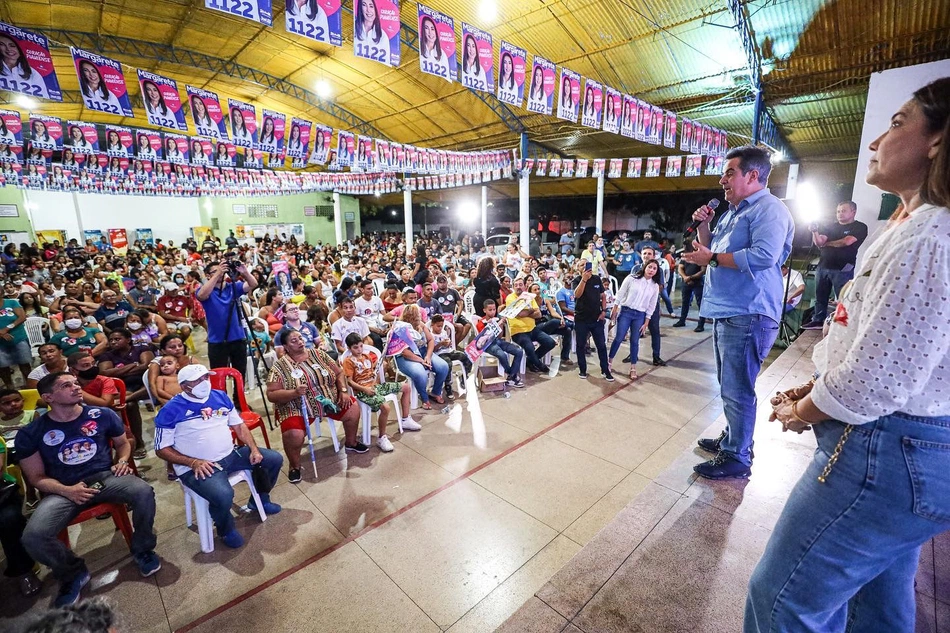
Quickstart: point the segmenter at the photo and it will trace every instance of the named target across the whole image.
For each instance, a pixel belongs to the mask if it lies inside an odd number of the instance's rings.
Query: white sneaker
[[[419,431],[422,429],[421,425],[417,422],[410,416],[409,416],[401,421],[401,427],[403,431]]]
[[[386,453],[393,452],[394,448],[388,436],[384,435],[379,437],[377,441],[377,445],[381,452]]]

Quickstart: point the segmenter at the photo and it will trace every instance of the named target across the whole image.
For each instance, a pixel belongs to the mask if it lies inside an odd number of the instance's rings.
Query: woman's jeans
[[[619,350],[628,331],[630,331],[630,357],[632,366],[638,362],[638,358],[640,330],[644,323],[646,318],[646,313],[626,307],[622,307],[617,320],[617,328],[608,355],[610,359],[614,358]]]
[[[396,363],[399,371],[406,375],[412,382],[423,403],[429,402],[429,393],[427,387],[429,370],[419,362],[409,360],[401,356],[396,356]],[[437,355],[432,355],[432,370],[435,374],[435,381],[431,393],[435,396],[441,396],[445,381],[450,371],[449,365]]]
[[[813,426],[819,443],[812,462],[793,490],[750,581],[745,613],[744,632],[820,633],[888,631],[907,632],[915,630],[915,601],[914,582],[922,544],[950,527],[950,416],[929,419],[896,413],[853,428],[824,484],[818,481],[847,425],[832,420]]]

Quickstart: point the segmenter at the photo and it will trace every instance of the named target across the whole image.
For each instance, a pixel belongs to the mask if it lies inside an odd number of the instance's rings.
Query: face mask
[[[99,374],[99,369],[97,365],[91,368],[84,370],[80,370],[76,372],[78,377],[86,380],[90,380],[96,378]]]
[[[191,396],[197,399],[202,400],[206,399],[210,394],[211,390],[211,386],[210,381],[204,381],[195,386],[191,388]]]
[[[77,318],[71,318],[64,321],[65,326],[69,329],[74,330],[79,329],[82,325],[82,320]]]
[[[128,330],[129,329],[133,331],[136,331],[142,328],[142,324],[140,323],[127,323]]]

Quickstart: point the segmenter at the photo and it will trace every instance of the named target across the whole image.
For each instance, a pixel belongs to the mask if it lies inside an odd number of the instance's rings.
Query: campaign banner
[[[626,173],[626,178],[641,178],[643,163],[643,158],[628,158],[628,165]]]
[[[622,168],[622,159],[617,158],[615,159],[610,159],[608,168],[607,177],[610,178],[618,178],[621,176]]]
[[[266,160],[265,162],[268,168],[275,169],[283,168],[285,165],[286,154],[283,152],[274,152],[266,155]]]
[[[685,177],[696,177],[702,175],[702,155],[695,154],[697,155],[687,155],[685,163],[685,171],[684,173]]]
[[[188,96],[193,121],[198,135],[224,139],[228,139],[227,126],[217,93],[186,85],[186,92]]]
[[[660,173],[662,157],[648,157],[646,160],[646,165],[644,177],[650,178],[659,177]]]
[[[126,127],[111,125],[104,125],[106,142],[105,151],[108,156],[131,157],[133,153],[134,139],[133,134],[131,129]]]
[[[682,117],[680,125],[681,126],[680,143],[680,151],[687,152],[691,152],[692,128],[692,121],[686,117]]]
[[[575,159],[563,159],[562,176],[566,178],[570,178],[574,176],[575,166]]]
[[[6,165],[12,163],[20,164],[23,160],[23,147],[21,146],[9,145],[4,143],[0,143],[0,163]]]
[[[286,144],[286,155],[296,159],[307,159],[312,126],[312,122],[294,117],[291,122],[291,125]]]
[[[523,292],[515,298],[515,300],[500,312],[499,316],[503,318],[516,318],[519,313],[526,309],[531,308],[535,295],[527,292]]]
[[[555,80],[555,63],[534,54],[529,92],[527,109],[532,112],[551,115],[553,107],[553,96]]]
[[[119,116],[133,117],[133,113],[121,64],[114,60],[98,54],[73,47],[70,48],[79,81],[84,106],[89,109]]]
[[[104,235],[102,231],[97,229],[89,230],[91,229],[84,229],[83,232],[83,237],[84,241],[90,241],[90,239],[95,246],[100,243],[101,239]]]
[[[268,26],[272,26],[272,7],[271,0],[205,0],[205,7],[211,9],[252,20]]]
[[[537,162],[537,167],[535,173],[536,176],[541,177],[546,176],[548,163],[547,159],[543,158],[539,158]]]
[[[389,141],[377,139],[375,141],[375,149],[374,153],[376,163],[380,169],[391,169],[392,167],[391,158],[392,160],[391,150]]]
[[[705,175],[712,175],[719,176],[723,174],[724,156],[716,156],[714,157],[707,157]]]
[[[580,102],[580,74],[561,66],[561,76],[559,97],[557,113],[558,118],[570,121],[576,123],[578,119],[579,106]]]
[[[228,141],[221,140],[216,143],[214,163],[217,167],[234,167],[236,160],[235,158],[237,153],[236,146]]]
[[[575,175],[579,178],[586,178],[588,175],[588,169],[589,159],[577,159],[576,164],[576,170]]]
[[[454,81],[458,76],[457,62],[455,54],[456,49],[454,23],[453,18],[420,3],[418,7],[418,37],[420,68],[423,73],[440,77],[450,82]]]
[[[136,237],[136,241],[144,242],[146,244],[150,246],[154,246],[154,240],[153,233],[152,229],[148,228],[136,228],[135,231]]]
[[[394,356],[402,353],[406,349],[418,351],[417,347],[413,341],[409,332],[410,324],[397,321],[393,325],[387,337],[383,351],[385,356]]]
[[[63,148],[63,129],[61,119],[55,117],[30,113],[30,145],[31,149],[44,150],[58,150]]]
[[[651,119],[651,132],[649,140],[654,144],[663,144],[664,124],[664,110],[657,106],[652,106],[650,111]]]
[[[152,130],[137,130],[135,139],[136,157],[142,160],[147,160],[151,161],[163,159],[163,141],[160,133]]]
[[[561,173],[562,163],[562,159],[558,158],[552,158],[550,162],[548,173],[548,177],[560,177]]]
[[[603,130],[610,133],[619,134],[622,114],[622,96],[620,92],[609,86],[604,86],[605,94],[603,108]]]
[[[635,100],[636,112],[635,110],[636,120],[634,139],[641,141],[646,141],[646,131],[647,119],[649,119],[649,114],[650,106],[644,102],[639,100]]]
[[[353,34],[354,54],[358,57],[373,60],[392,67],[398,67],[401,61],[400,44],[400,12],[398,0],[354,0],[353,14],[354,18],[354,29]]]
[[[337,163],[342,166],[352,166],[355,153],[355,137],[351,132],[338,131],[337,156]]]
[[[602,83],[586,78],[585,94],[581,118],[581,124],[585,126],[600,129],[601,125],[601,118],[603,107],[603,88]]]
[[[107,170],[108,174],[114,176],[119,176],[127,174],[129,169],[129,158],[117,156],[109,156]]]
[[[342,9],[340,0],[286,0],[285,23],[287,31],[319,42],[335,46],[342,46]]]
[[[193,136],[189,138],[190,158],[190,162],[194,165],[202,165],[206,166],[212,164],[212,159],[214,148],[211,141],[205,138]]]
[[[43,188],[47,179],[48,168],[47,164],[28,163],[26,169],[22,174],[22,182],[26,185],[36,188]]]
[[[188,137],[183,135],[165,132],[163,144],[164,152],[164,160],[173,164],[182,165],[189,162],[190,147]]]
[[[720,130],[713,128],[712,130],[710,150],[710,155],[718,155],[720,152]]]
[[[149,123],[161,127],[188,132],[188,127],[185,118],[183,106],[175,80],[139,69],[137,72],[143,103]]]
[[[0,144],[12,146],[23,146],[23,135],[21,114],[17,111],[4,110],[0,109]]]
[[[231,139],[234,145],[240,147],[253,148],[257,147],[258,138],[255,106],[229,97],[228,101],[229,111],[229,120],[231,131]]]
[[[45,36],[0,22],[0,41],[4,46],[3,60],[0,64],[0,89],[55,101],[62,101],[62,95],[49,50],[48,40]]]
[[[697,154],[701,153],[703,125],[700,121],[692,121],[692,138],[689,151],[690,153]]]
[[[666,177],[678,177],[681,175],[682,165],[682,156],[678,155],[674,156],[668,156],[666,163]]]
[[[263,157],[264,153],[258,150],[244,148],[244,167],[247,168],[259,169],[263,168]]]
[[[262,119],[258,143],[259,149],[264,152],[275,152],[280,151],[284,148],[284,144],[286,127],[286,115],[272,110],[262,109]]]
[[[675,112],[669,111],[665,111],[664,116],[664,126],[663,145],[674,150],[676,147],[677,121],[677,116]]]
[[[122,228],[115,228],[113,229],[108,229],[108,238],[113,250],[116,255],[123,256],[127,254],[128,248],[128,242],[126,229]]]
[[[373,166],[372,155],[373,139],[369,137],[357,136],[356,143],[356,150],[355,167],[363,171],[371,170]]]
[[[622,112],[620,128],[620,134],[625,137],[630,138],[636,138],[637,103],[635,98],[627,94],[622,94]]]
[[[524,102],[525,85],[527,62],[527,51],[502,40],[500,51],[499,61],[497,98],[504,103],[521,107]]]
[[[324,165],[327,161],[332,138],[332,129],[328,126],[320,124],[315,124],[313,128],[314,139],[313,150],[310,156],[309,164]]]
[[[493,40],[491,34],[478,28],[463,22],[462,27],[462,65],[460,73],[460,80],[463,86],[470,89],[492,93],[495,93]]]
[[[601,158],[599,159],[594,159],[592,163],[592,171],[591,175],[593,178],[597,178],[605,174],[606,159]]]
[[[711,136],[712,131],[711,126],[704,124],[702,130],[702,141],[701,146],[700,153],[708,155],[710,146]]]
[[[74,154],[91,155],[99,152],[98,131],[95,124],[81,121],[66,121],[66,128],[67,133],[64,142],[64,147],[69,147]]]
[[[479,359],[484,352],[502,333],[502,329],[497,319],[492,319],[484,322],[484,327],[465,348],[465,353],[472,363],[477,363]]]

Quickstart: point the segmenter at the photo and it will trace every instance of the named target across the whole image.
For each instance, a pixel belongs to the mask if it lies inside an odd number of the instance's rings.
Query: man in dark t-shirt
[[[841,291],[845,284],[853,278],[858,250],[868,236],[868,228],[866,224],[855,220],[856,204],[850,200],[838,204],[836,210],[837,223],[823,228],[815,224],[810,227],[813,243],[820,248],[820,258],[816,276],[816,301],[812,320],[804,325],[802,329],[821,329],[827,316],[828,303],[833,288],[836,299],[840,299]]]
[[[133,557],[143,576],[150,576],[160,569],[161,563],[154,551],[156,539],[153,529],[155,510],[155,495],[150,485],[131,474],[129,463],[132,447],[126,438],[123,424],[117,415],[109,409],[82,405],[82,391],[76,378],[66,373],[53,373],[41,379],[37,386],[40,395],[50,408],[48,412],[19,431],[16,438],[16,449],[21,468],[27,479],[44,495],[29,520],[22,538],[23,545],[33,559],[51,568],[53,576],[62,584],[53,606],[59,607],[75,604],[90,576],[84,561],[58,539],[58,535],[80,511],[102,503],[128,504],[131,508],[134,530],[131,543]],[[117,459],[113,464],[113,448]]]
[[[576,269],[578,274],[573,283],[575,302],[574,316],[576,336],[577,360],[580,378],[587,379],[586,347],[588,335],[590,335],[597,350],[602,373],[608,382],[614,381],[608,362],[606,343],[606,301],[603,280],[593,272],[592,266],[588,267],[589,260],[577,260]]]

